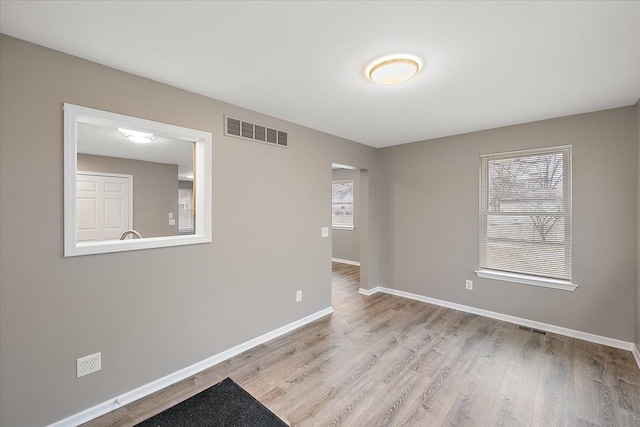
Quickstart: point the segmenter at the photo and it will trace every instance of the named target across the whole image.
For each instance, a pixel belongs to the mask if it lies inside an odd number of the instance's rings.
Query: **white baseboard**
[[[332,261],[335,262],[351,265],[360,266],[360,262],[358,261],[354,261],[337,258],[332,258]]]
[[[558,334],[591,342],[629,351],[633,351],[635,347],[634,343],[575,330],[558,326],[513,316],[477,308],[428,297],[384,287],[376,287],[378,292],[385,293],[432,304],[495,319],[528,327]],[[364,295],[371,295],[376,292],[372,292]]]
[[[48,427],[74,427],[96,418],[120,407],[146,396],[198,373],[243,352],[294,330],[333,312],[333,308],[329,307],[310,315],[224,351],[166,376],[87,409],[52,424]]]
[[[637,345],[634,342],[633,346],[632,353],[634,357],[639,369],[640,369],[640,351]]]
[[[359,289],[358,293],[362,294],[366,296],[370,296],[376,293],[381,292],[381,288],[378,286],[375,287],[370,289],[359,288]]]

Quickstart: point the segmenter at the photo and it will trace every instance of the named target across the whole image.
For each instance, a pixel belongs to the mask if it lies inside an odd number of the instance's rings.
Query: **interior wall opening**
[[[362,243],[368,241],[368,175],[366,171],[351,165],[332,163],[332,199],[331,203],[332,221],[331,243],[332,249],[332,270],[335,274],[336,269],[353,271],[358,273],[360,287],[364,286],[363,279],[369,276],[363,273],[367,269],[366,245]]]

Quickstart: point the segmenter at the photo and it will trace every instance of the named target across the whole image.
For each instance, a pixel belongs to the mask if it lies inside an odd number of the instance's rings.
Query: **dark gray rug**
[[[285,423],[230,378],[227,378],[221,382],[209,388],[137,425],[137,427],[288,427]]]

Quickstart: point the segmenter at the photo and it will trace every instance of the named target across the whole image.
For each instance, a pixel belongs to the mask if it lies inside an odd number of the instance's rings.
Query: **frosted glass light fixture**
[[[122,128],[117,129],[124,134],[130,141],[138,143],[151,143],[154,139],[154,133],[149,133],[131,130]]]
[[[372,81],[386,85],[392,85],[404,82],[416,75],[420,68],[418,61],[405,57],[395,57],[393,58],[380,60],[369,67],[368,76]]]

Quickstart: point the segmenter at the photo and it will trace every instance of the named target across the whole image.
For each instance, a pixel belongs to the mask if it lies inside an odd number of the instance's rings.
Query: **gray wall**
[[[636,168],[637,186],[637,196],[636,219],[636,232],[637,236],[636,241],[636,278],[635,301],[635,344],[640,350],[640,171]],[[636,141],[637,167],[640,168],[640,99],[635,105],[636,117]]]
[[[627,341],[634,340],[635,236],[636,208],[636,110],[632,106],[622,108],[519,125],[382,149],[381,176],[381,285],[421,295]],[[481,154],[566,144],[573,145],[573,279],[580,287],[572,292],[477,278],[474,273],[479,264],[479,158]],[[474,280],[474,291],[465,291],[465,278]]]
[[[354,183],[354,230],[332,229],[332,257],[345,260],[356,261],[360,261],[360,217],[361,213],[359,207],[360,175],[360,171],[356,170],[340,169],[334,169],[332,172],[332,180],[340,180],[353,179]]]
[[[331,238],[321,238],[321,227],[330,225],[331,163],[336,161],[369,169],[371,206],[376,206],[378,154],[374,149],[28,43],[2,35],[0,41],[0,226],[2,237],[0,241],[0,424],[4,427],[42,426],[76,413],[325,308],[331,306]],[[213,243],[207,244],[63,258],[63,107],[65,102],[211,132],[213,136]],[[289,131],[289,149],[222,136],[224,113]],[[75,358],[102,351],[102,371],[76,380]],[[366,275],[377,284],[377,235],[372,234]],[[281,222],[281,212],[273,206],[290,206],[290,220]],[[295,304],[295,290],[303,289],[304,301]],[[377,214],[371,211],[370,228],[377,228]]]
[[[79,171],[108,172],[133,175],[133,228],[141,233],[143,237],[154,237],[178,235],[178,165],[165,164],[136,160],[84,154],[79,153],[77,157]],[[176,221],[176,225],[169,225],[168,212],[172,212]]]

